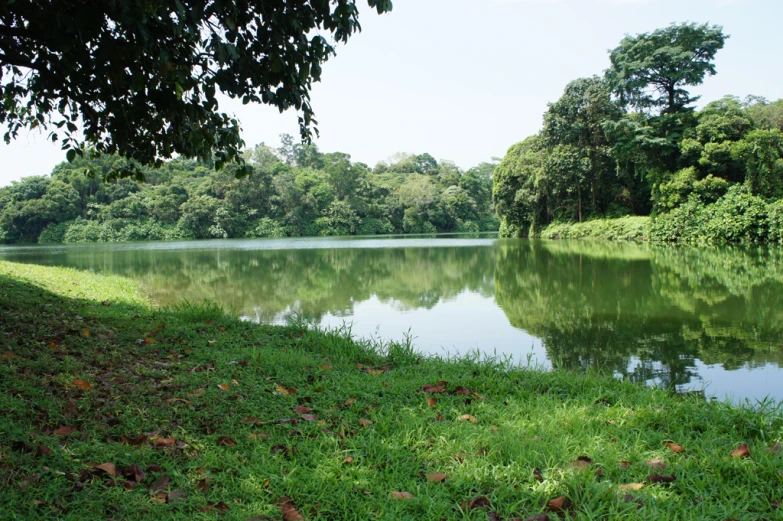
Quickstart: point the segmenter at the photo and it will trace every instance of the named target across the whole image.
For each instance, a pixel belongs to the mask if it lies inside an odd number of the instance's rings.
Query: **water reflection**
[[[555,367],[593,367],[636,381],[699,388],[703,376],[712,380],[711,393],[759,397],[768,394],[783,399],[783,390],[769,374],[780,377],[783,331],[783,250],[776,248],[697,248],[591,242],[437,239],[398,240],[222,241],[160,245],[100,245],[46,248],[0,248],[0,259],[71,266],[139,278],[154,298],[163,303],[217,299],[245,317],[272,323],[293,312],[321,324],[333,325],[346,320],[354,322],[354,333],[397,338],[410,327],[419,348],[431,352],[463,352],[476,347],[524,359],[526,352]],[[762,371],[767,381],[763,386],[757,378]]]

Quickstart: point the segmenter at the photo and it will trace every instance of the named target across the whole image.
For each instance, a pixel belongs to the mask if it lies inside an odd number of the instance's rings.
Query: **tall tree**
[[[549,147],[564,145],[572,147],[573,151],[585,160],[586,172],[585,181],[589,182],[590,199],[592,212],[605,211],[605,205],[599,199],[599,191],[611,192],[610,184],[615,174],[615,164],[609,155],[609,144],[603,128],[607,122],[619,120],[623,114],[621,108],[611,100],[610,90],[607,84],[601,77],[575,79],[567,85],[563,95],[557,102],[550,104],[548,110],[545,114],[542,135]],[[578,189],[580,196],[579,213],[581,216],[581,185]],[[611,193],[607,196],[611,199]]]
[[[49,128],[52,141],[60,138],[70,160],[88,148],[99,153],[116,153],[144,164],[157,164],[175,154],[215,162],[218,167],[231,161],[241,162],[242,141],[238,121],[218,110],[217,91],[243,101],[270,104],[282,110],[294,107],[298,110],[301,135],[306,141],[317,128],[309,98],[312,82],[320,80],[322,64],[336,52],[328,37],[343,43],[360,28],[356,0],[243,0],[235,3],[210,0],[99,0],[42,2],[35,0],[5,1],[0,11],[0,123],[7,126],[6,143],[15,138],[22,128]],[[392,10],[392,0],[367,0],[380,13]],[[249,174],[250,168],[245,166],[237,172]]]
[[[610,54],[611,66],[606,72],[606,77],[616,94],[623,102],[641,110],[651,110],[672,113],[680,110],[699,98],[690,96],[685,87],[700,85],[706,75],[714,75],[716,71],[713,61],[716,54],[722,48],[728,36],[723,33],[722,27],[703,24],[671,24],[669,27],[633,36],[626,36]]]

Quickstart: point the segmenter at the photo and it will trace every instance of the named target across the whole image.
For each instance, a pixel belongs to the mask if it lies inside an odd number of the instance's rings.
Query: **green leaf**
[[[73,149],[69,149],[66,154],[66,158],[68,162],[73,162],[75,159],[76,155],[76,151]]]

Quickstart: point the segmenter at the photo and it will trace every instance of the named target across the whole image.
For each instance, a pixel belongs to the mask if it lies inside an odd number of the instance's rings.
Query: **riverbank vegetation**
[[[299,325],[272,327],[239,321],[212,304],[152,307],[133,282],[66,269],[4,263],[0,263],[0,340],[3,344],[0,408],[1,509],[11,518],[64,519],[104,518],[165,519],[444,519],[555,519],[562,514],[577,519],[713,519],[774,518],[780,510],[782,420],[778,406],[768,401],[751,408],[673,394],[596,375],[511,368],[496,360],[419,358],[408,344],[369,344],[336,332],[321,332]]]
[[[626,38],[610,54],[610,64],[604,75],[578,79],[568,84],[561,98],[547,108],[541,132],[511,147],[495,173],[494,198],[503,236],[539,235],[547,225],[631,216],[653,216],[648,232],[639,233],[642,220],[635,220],[631,237],[663,241],[704,242],[757,242],[781,240],[783,183],[783,100],[772,102],[752,95],[743,100],[731,95],[707,104],[698,111],[693,107],[698,98],[690,95],[687,88],[701,84],[705,77],[716,73],[713,59],[728,38],[718,26],[682,24]],[[628,234],[611,231],[631,222],[616,223],[549,229],[543,236],[604,236],[622,238]]]
[[[28,177],[0,190],[0,241],[8,243],[100,242],[219,238],[386,234],[399,233],[474,232],[498,230],[491,199],[493,163],[483,163],[465,172],[450,161],[438,161],[428,154],[413,155],[401,154],[372,168],[353,161],[347,153],[322,153],[313,145],[303,145],[284,135],[280,149],[260,145],[246,153],[245,166],[252,168],[252,175],[237,179],[237,165],[229,165],[217,172],[212,165],[182,159],[165,162],[160,169],[136,165],[147,182],[124,179],[103,182],[129,167],[127,161],[116,156],[103,156],[96,160],[78,159],[56,166],[50,176]]]

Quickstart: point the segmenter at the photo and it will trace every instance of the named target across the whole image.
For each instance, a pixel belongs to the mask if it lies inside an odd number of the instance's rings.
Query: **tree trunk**
[[[578,208],[579,222],[582,222],[582,191],[581,186],[578,186]]]

